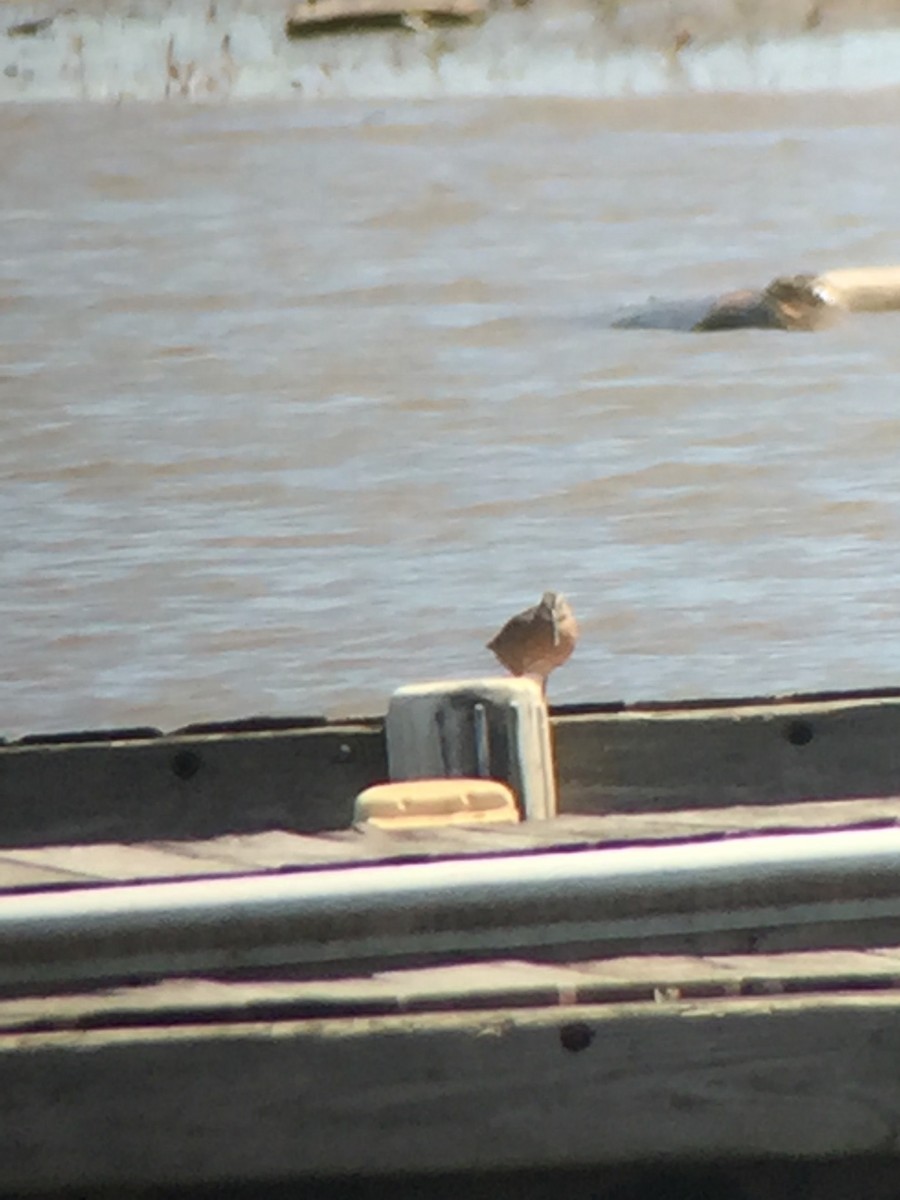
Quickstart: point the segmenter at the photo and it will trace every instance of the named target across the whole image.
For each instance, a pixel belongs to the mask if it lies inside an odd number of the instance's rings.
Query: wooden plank
[[[278,870],[297,867],[335,865],[363,858],[354,851],[357,844],[368,845],[369,839],[348,829],[346,838],[333,839],[326,836],[306,836],[281,830],[271,830],[263,833],[239,835],[227,835],[199,843],[190,843],[190,851],[197,860],[202,860],[208,850],[211,857],[228,857],[239,870]],[[185,844],[176,843],[155,843],[157,847],[178,850]],[[373,848],[372,856],[377,855],[377,850]]]
[[[224,874],[246,870],[244,864],[209,854],[191,853],[195,847],[208,844],[185,842],[183,846],[129,845],[107,844],[39,847],[7,851],[4,856],[7,862],[20,866],[21,874],[12,886],[0,886],[0,890],[19,890],[26,886],[28,868],[52,874],[49,882],[68,886],[140,879],[197,877],[207,874]]]
[[[497,1007],[502,1005],[533,1006],[559,1003],[561,987],[572,992],[585,977],[577,967],[517,962],[493,962],[481,964],[463,964],[401,972],[388,972],[360,978],[311,981],[176,979],[145,986],[132,986],[82,994],[22,997],[0,1000],[0,1030],[135,1026],[147,1026],[204,1020],[258,1020],[266,1016],[279,1019],[339,1015],[374,1015],[395,1012]],[[653,996],[646,986],[639,993],[644,998]]]
[[[826,289],[834,298],[835,302],[852,311],[875,312],[895,311],[900,309],[900,267],[880,267],[876,268],[848,268],[829,271],[817,277],[816,284]]]
[[[4,850],[0,856],[0,892],[86,885],[117,881],[199,878],[272,870],[297,870],[378,862],[406,862],[571,849],[696,841],[743,835],[894,826],[900,819],[900,797],[773,806],[765,805],[656,814],[610,814],[603,816],[567,816],[545,821],[502,826],[391,831],[368,827],[309,837],[281,830],[195,841],[34,847]]]
[[[894,695],[877,699],[852,699],[790,704],[764,703],[726,707],[637,710],[557,717],[554,726],[561,812],[664,811],[743,804],[780,804],[803,801],[891,795],[900,776],[900,703]]]
[[[325,837],[310,837],[274,830],[259,834],[231,835],[202,841],[58,845],[5,850],[0,855],[0,892],[39,889],[56,886],[93,886],[101,883],[211,877],[230,874],[347,864],[378,858],[382,850],[389,851],[379,839],[372,846],[369,839],[352,831],[349,839],[332,841]]]
[[[0,1000],[0,1031],[137,1027],[220,1021],[381,1015],[389,1013],[562,1006],[647,1001],[663,1004],[688,999],[736,996],[886,990],[900,988],[900,949],[872,951],[830,951],[796,954],[701,957],[683,955],[630,957],[585,962],[550,964],[515,960],[471,963],[379,973],[366,977],[304,981],[282,980],[171,979],[144,986],[128,986],[85,993],[22,997]]]
[[[610,813],[600,816],[586,815],[582,816],[562,815],[554,824],[558,835],[572,844],[580,833],[589,844],[619,845],[704,839],[727,836],[797,832],[844,828],[889,827],[900,821],[900,797],[880,797],[781,804],[737,805],[726,808],[703,808],[661,812]]]
[[[8,856],[0,851],[0,892],[64,885],[69,886],[76,882],[86,882],[85,878],[72,868],[48,866],[33,862],[18,860],[14,853]]]
[[[154,1030],[6,1035],[0,1039],[0,1188],[12,1193],[77,1183],[78,1187],[173,1186],[227,1179],[259,1182],[340,1175],[598,1165],[644,1160],[897,1153],[900,1140],[900,1004],[894,995],[739,999],[466,1014],[454,1013]]]
[[[261,732],[257,729],[68,744],[0,746],[0,846],[16,847],[71,843],[204,839],[227,834],[240,835],[278,828],[304,834],[349,827],[356,793],[388,776],[381,725],[338,723],[314,728]],[[617,707],[553,718],[561,811],[568,813],[658,813],[676,810],[886,796],[895,792],[900,772],[900,695],[725,704]]]
[[[0,746],[0,845],[10,847],[55,843],[140,842],[167,839],[198,839],[282,828],[304,833],[350,826],[356,793],[388,775],[381,728],[349,724],[280,732],[174,736],[130,741]]]

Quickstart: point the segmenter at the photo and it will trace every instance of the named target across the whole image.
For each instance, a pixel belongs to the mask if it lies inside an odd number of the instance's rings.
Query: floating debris
[[[6,32],[10,38],[33,37],[49,29],[60,14],[58,13],[51,16],[16,23],[7,27]]]
[[[645,306],[615,320],[612,327],[626,329],[659,329],[704,332],[743,329],[770,329],[811,332],[829,328],[846,312],[884,312],[900,310],[900,266],[833,270],[825,273],[777,277],[764,288],[739,290],[703,301],[661,301],[653,299]]]
[[[805,275],[777,278],[761,291],[745,290],[727,294],[716,301],[708,312],[693,328],[699,332],[718,331],[745,328],[762,328],[809,332],[818,330],[832,324],[843,308],[836,303],[829,290],[820,286],[816,277]]]
[[[473,23],[482,19],[486,12],[486,0],[415,0],[411,3],[395,2],[391,0],[309,0],[294,9],[286,23],[286,33],[292,37],[306,37],[351,32],[362,32],[382,29],[403,28],[416,31],[433,26]]]

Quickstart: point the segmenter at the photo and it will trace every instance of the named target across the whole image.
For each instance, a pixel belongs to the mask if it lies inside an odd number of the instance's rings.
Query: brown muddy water
[[[355,44],[311,92],[281,85],[313,60],[283,62],[266,94],[200,104],[182,96],[112,104],[40,92],[62,77],[48,58],[3,78],[19,91],[0,110],[0,733],[148,722],[161,726],[253,714],[382,711],[393,687],[428,678],[494,672],[484,643],[506,617],[550,587],[566,591],[583,623],[582,644],[550,686],[557,702],[685,697],[900,684],[900,315],[853,317],[828,333],[735,332],[707,336],[610,328],[611,318],[650,297],[697,297],[789,272],[900,262],[897,217],[900,170],[899,91],[887,86],[821,87],[836,50],[794,61],[794,87],[770,86],[783,44],[768,47],[769,65],[735,50],[730,71],[748,75],[742,93],[728,92],[726,59],[694,63],[692,80],[650,86],[659,56],[629,59],[578,77],[572,60],[520,59],[515,83],[463,54],[443,74],[423,65],[368,70],[388,42],[367,61]],[[98,57],[74,91],[104,90]]]

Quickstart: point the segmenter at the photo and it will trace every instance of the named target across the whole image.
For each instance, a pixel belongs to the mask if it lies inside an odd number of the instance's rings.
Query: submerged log
[[[822,276],[798,275],[775,278],[766,288],[738,290],[706,301],[656,302],[613,323],[616,328],[662,329],[695,332],[710,332],[743,329],[771,329],[808,332],[827,328],[835,322],[847,308],[840,297],[825,284]]]
[[[660,302],[653,300],[646,306],[615,321],[613,327],[705,332],[752,328],[810,332],[828,328],[846,312],[883,312],[900,310],[900,266],[834,270],[815,275],[779,276],[765,288],[738,290],[713,299]]]
[[[6,33],[9,38],[35,37],[50,28],[59,14],[54,15],[20,22],[7,26]]]
[[[885,267],[879,268],[844,269],[827,272],[817,277],[816,284],[830,293],[836,303],[851,311],[864,311],[868,312],[900,310],[900,267]]]
[[[716,301],[705,316],[694,326],[694,331],[703,332],[748,328],[776,329],[809,332],[832,325],[844,308],[812,275],[775,278],[763,291],[746,290],[727,294]]]
[[[398,0],[311,0],[295,8],[286,21],[286,33],[292,37],[306,37],[349,32],[360,32],[389,28],[403,28],[416,30],[433,25],[466,24],[482,19],[486,11],[486,0],[412,0],[408,3]]]

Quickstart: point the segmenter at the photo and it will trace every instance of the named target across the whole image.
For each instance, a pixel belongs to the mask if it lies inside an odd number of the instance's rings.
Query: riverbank
[[[284,33],[290,6],[275,0],[210,0],[198,5],[179,0],[82,0],[0,0],[0,100],[80,100],[274,98],[300,93],[311,98],[467,95],[628,96],[690,91],[779,91],[868,90],[900,85],[899,4],[883,0],[852,4],[849,0],[793,0],[789,4],[698,3],[675,7],[657,2],[538,0],[522,5],[500,0],[477,27],[383,31],[371,36],[354,33],[293,44]]]

